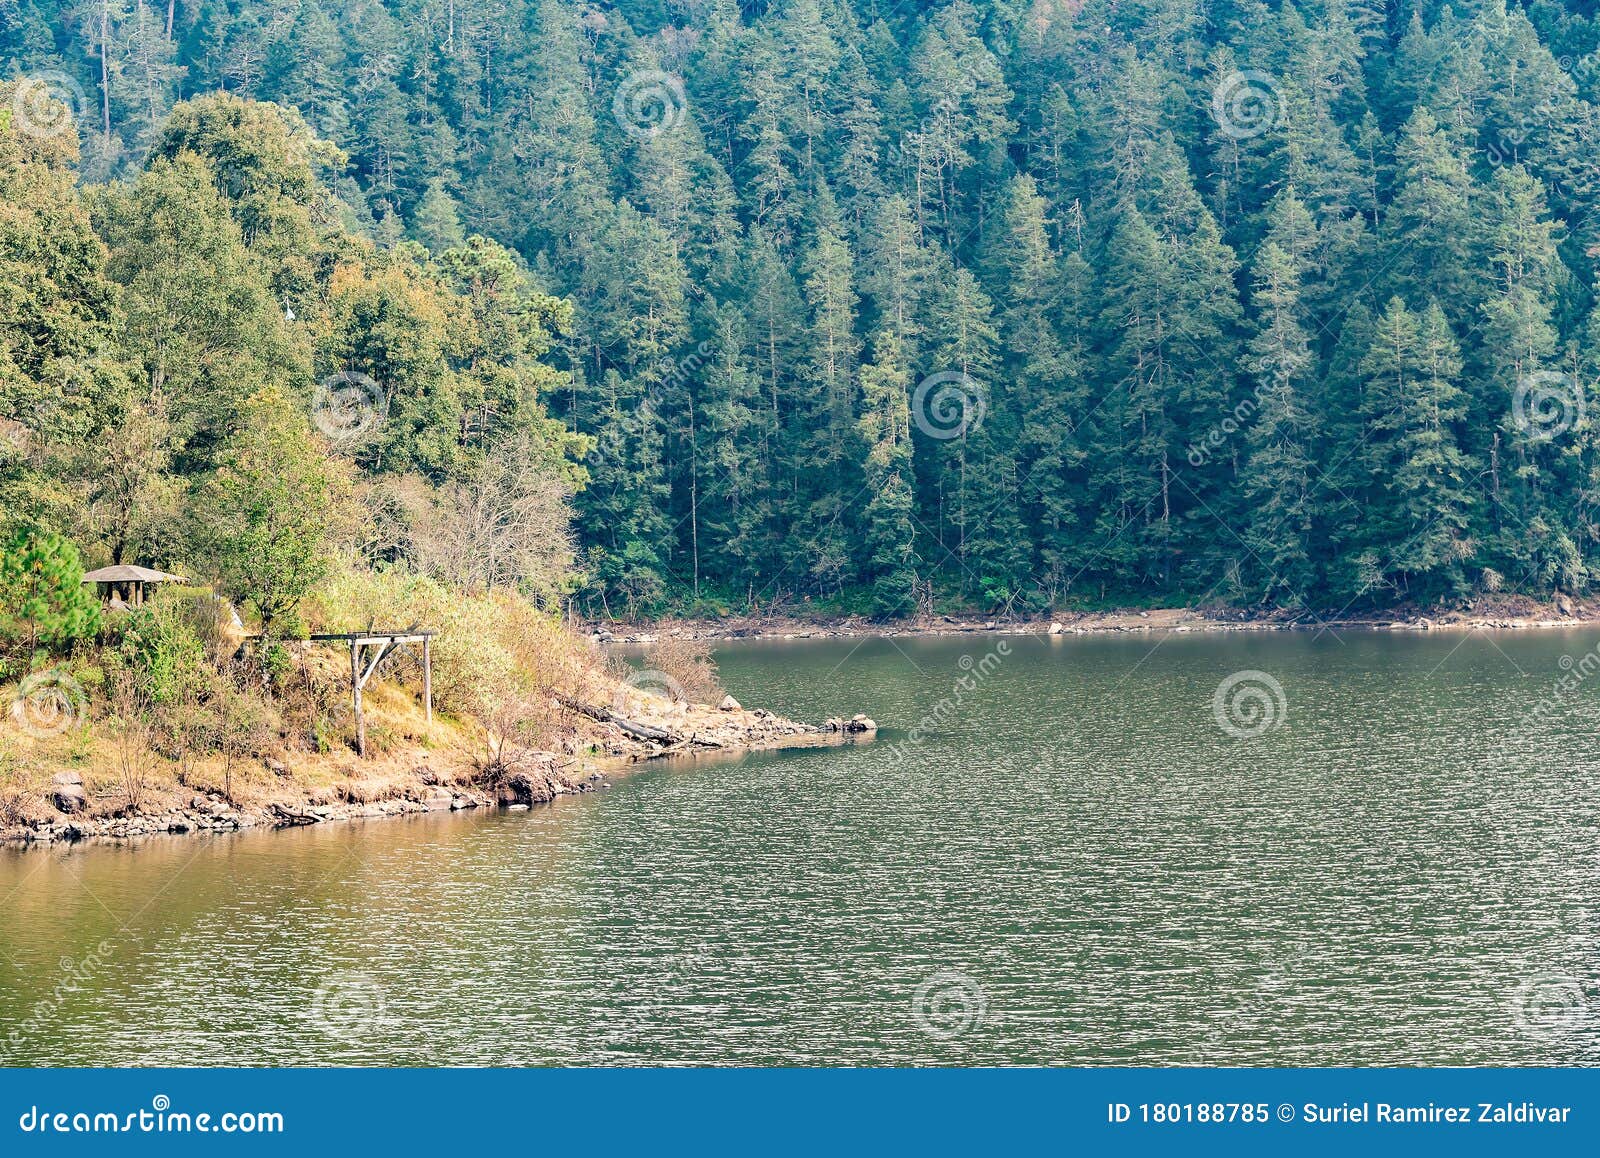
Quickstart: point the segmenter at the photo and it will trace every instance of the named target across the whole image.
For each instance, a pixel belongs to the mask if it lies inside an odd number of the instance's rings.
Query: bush
[[[719,681],[718,670],[707,643],[684,636],[667,635],[646,647],[643,658],[646,667],[663,673],[676,682],[691,701],[710,704],[718,702],[724,693]]]

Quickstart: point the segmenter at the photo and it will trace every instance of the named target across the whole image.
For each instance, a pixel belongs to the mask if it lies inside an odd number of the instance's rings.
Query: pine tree
[[[862,414],[859,427],[866,452],[862,468],[867,497],[862,516],[865,533],[863,579],[871,586],[873,611],[880,616],[905,615],[914,608],[916,578],[915,527],[912,514],[912,451],[908,402],[910,374],[906,368],[898,335],[891,329],[878,332],[873,360],[861,368]]]
[[[1370,587],[1389,587],[1399,598],[1427,598],[1460,593],[1465,583],[1460,563],[1470,555],[1469,524],[1474,495],[1468,479],[1472,465],[1456,443],[1455,426],[1466,413],[1466,399],[1455,380],[1463,369],[1458,348],[1442,310],[1434,303],[1419,318],[1394,297],[1376,323],[1372,347],[1360,368],[1368,381],[1361,408],[1367,432],[1361,454],[1372,496],[1362,531],[1366,543],[1358,555]]]
[[[1290,189],[1277,196],[1269,213],[1272,226],[1253,264],[1254,303],[1260,320],[1257,335],[1249,342],[1250,369],[1257,382],[1258,413],[1246,436],[1249,449],[1242,486],[1252,513],[1243,536],[1248,556],[1243,565],[1248,591],[1261,601],[1296,607],[1304,601],[1317,580],[1315,546],[1318,512],[1317,478],[1313,457],[1316,420],[1305,397],[1312,384],[1314,360],[1305,326],[1306,312],[1300,292],[1307,268],[1306,240],[1313,228],[1309,214]]]

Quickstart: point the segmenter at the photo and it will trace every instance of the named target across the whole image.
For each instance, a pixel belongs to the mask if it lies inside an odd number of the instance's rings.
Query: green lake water
[[[808,720],[866,711],[884,729],[876,743],[645,767],[601,792],[518,813],[440,815],[247,834],[0,853],[0,1064],[1600,1064],[1600,710],[1600,633],[1402,634],[1347,632],[737,642],[718,648],[725,683],[740,700]]]

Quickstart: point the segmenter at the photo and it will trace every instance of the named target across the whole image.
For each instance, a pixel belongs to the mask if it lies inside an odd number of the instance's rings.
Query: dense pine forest
[[[405,561],[467,584],[504,578],[565,595],[562,502],[571,498],[578,606],[593,614],[804,606],[892,615],[953,606],[1019,613],[1069,605],[1200,601],[1329,611],[1517,592],[1582,592],[1600,546],[1600,441],[1586,390],[1600,372],[1600,25],[1576,2],[1041,0],[1017,2],[418,0],[0,1],[6,127],[0,135],[0,421],[0,493],[12,517],[62,530],[93,559],[180,564],[254,487],[348,488],[363,500],[349,542],[371,562]],[[285,409],[314,415],[340,452],[324,463],[297,460]],[[357,400],[359,434],[325,420],[328,391]],[[263,533],[322,536],[322,522]]]

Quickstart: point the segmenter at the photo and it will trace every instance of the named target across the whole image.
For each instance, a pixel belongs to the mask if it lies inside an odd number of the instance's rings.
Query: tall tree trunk
[[[108,151],[111,134],[108,52],[109,26],[109,0],[101,0],[100,17],[100,65],[102,92],[103,124],[103,132]]]

